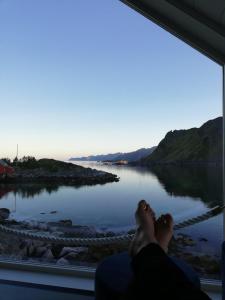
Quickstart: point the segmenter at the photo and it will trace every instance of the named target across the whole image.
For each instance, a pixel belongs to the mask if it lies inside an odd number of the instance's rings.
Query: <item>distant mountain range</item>
[[[222,117],[215,118],[217,119],[210,120],[205,123],[199,128],[193,128],[186,130],[176,130],[168,132],[164,138],[159,144],[155,150],[149,155],[138,162],[142,165],[169,164],[199,163],[215,163],[222,164]]]
[[[120,161],[127,161],[134,165],[141,165],[145,166],[158,165],[183,164],[210,163],[222,164],[222,151],[223,147],[222,142],[222,131],[223,133],[222,117],[217,118],[206,122],[199,128],[193,128],[185,130],[179,130],[169,131],[161,141],[157,147],[146,148],[142,148],[132,152],[124,153],[117,153],[102,155],[94,155],[86,157],[69,158],[70,161],[109,161],[113,162]]]
[[[73,161],[110,161],[114,162],[118,161],[125,160],[129,162],[138,161],[145,157],[150,155],[155,149],[157,147],[152,147],[150,148],[142,148],[132,152],[124,153],[119,152],[117,153],[102,155],[94,155],[86,157],[77,157],[71,158],[68,160]]]

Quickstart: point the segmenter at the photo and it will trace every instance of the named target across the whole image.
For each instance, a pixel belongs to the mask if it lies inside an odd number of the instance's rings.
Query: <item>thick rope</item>
[[[38,233],[32,233],[25,230],[21,230],[10,228],[4,225],[0,225],[0,232],[1,232],[17,236],[23,238],[43,241],[47,243],[61,244],[69,246],[94,246],[105,245],[115,243],[119,243],[131,241],[134,235],[135,234],[127,234],[114,236],[110,237],[90,238],[68,238],[56,237],[42,234]],[[212,217],[221,213],[225,206],[216,206],[207,212],[203,214],[198,216],[179,223],[174,226],[174,230],[178,230],[201,222],[207,220]]]

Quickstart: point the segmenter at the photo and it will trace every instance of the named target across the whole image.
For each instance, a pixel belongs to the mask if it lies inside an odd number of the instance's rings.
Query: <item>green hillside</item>
[[[172,164],[195,163],[222,163],[222,116],[204,123],[200,128],[193,128],[186,130],[176,130],[168,132],[163,140],[159,144],[157,148],[148,156],[140,161],[141,165],[164,164]]]

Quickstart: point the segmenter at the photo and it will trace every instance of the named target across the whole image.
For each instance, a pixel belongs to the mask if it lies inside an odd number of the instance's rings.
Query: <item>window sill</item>
[[[81,266],[56,266],[48,264],[42,264],[27,262],[0,260],[0,282],[5,283],[11,283],[33,286],[37,286],[47,288],[72,290],[73,291],[83,291],[93,295],[94,289],[94,283],[95,269]],[[201,285],[203,290],[210,295],[216,295],[221,298],[222,288],[222,282],[218,280],[213,280],[201,279]],[[216,297],[212,297],[212,299],[217,299]]]

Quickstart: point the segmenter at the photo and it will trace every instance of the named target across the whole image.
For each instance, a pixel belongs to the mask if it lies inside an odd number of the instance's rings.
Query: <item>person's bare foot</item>
[[[155,226],[155,235],[158,242],[162,249],[166,252],[168,251],[168,246],[171,239],[173,235],[173,219],[171,215],[169,214],[165,214],[167,215],[163,215],[156,221]]]
[[[157,241],[155,235],[155,221],[156,223],[155,215],[154,211],[150,208],[149,204],[144,200],[141,200],[138,204],[138,206],[135,215],[136,221],[139,226],[137,230],[129,248],[129,254],[132,256],[136,255],[143,247],[152,242],[157,244]]]
[[[145,200],[140,200],[138,204],[137,210],[136,210],[135,214],[136,224],[140,226],[141,226],[140,212],[142,211],[139,211],[143,208],[145,212],[148,212],[146,213],[150,214],[150,215],[153,220],[154,225],[156,221],[156,219],[155,212],[153,210]]]

